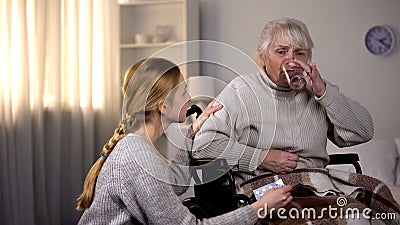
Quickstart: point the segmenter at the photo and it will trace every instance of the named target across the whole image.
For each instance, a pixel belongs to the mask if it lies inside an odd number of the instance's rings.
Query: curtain
[[[80,216],[75,210],[75,200],[82,190],[84,177],[100,153],[102,145],[108,140],[117,124],[120,116],[120,102],[119,45],[118,4],[115,0],[0,0],[0,158],[0,223],[5,225],[50,224],[76,224]]]

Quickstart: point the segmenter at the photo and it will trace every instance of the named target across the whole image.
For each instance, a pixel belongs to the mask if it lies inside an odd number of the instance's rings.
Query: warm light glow
[[[75,11],[75,1],[66,1],[68,5],[67,8],[67,34],[66,32],[67,38],[67,44],[66,42],[67,47],[66,51],[67,57],[67,68],[65,68],[65,78],[64,82],[66,82],[66,96],[68,96],[67,101],[68,99],[69,106],[74,106],[74,88],[76,73],[76,64],[75,57],[78,56],[74,54],[75,49],[76,51],[75,45],[77,41],[75,39],[77,36],[74,29],[77,24],[75,21],[76,14]]]
[[[89,1],[81,1],[79,7],[79,49],[78,47],[79,55],[79,83],[80,105],[81,107],[86,108],[90,106],[91,102],[90,98],[92,90],[90,83],[91,83],[91,45],[90,41],[92,37],[91,36],[91,29],[90,24],[91,22],[90,6],[88,5]]]
[[[34,107],[35,101],[35,94],[37,94],[38,90],[38,85],[35,78],[39,76],[37,69],[37,63],[35,55],[36,53],[37,55],[37,51],[35,43],[35,35],[31,35],[36,33],[36,29],[34,21],[35,21],[35,13],[32,1],[27,1],[26,7],[27,21],[26,19],[27,25],[27,33],[28,43],[29,65],[29,90],[30,96],[29,94],[30,102],[30,107],[31,111]]]
[[[22,70],[23,66],[21,64],[21,59],[23,59],[22,51],[21,46],[22,48],[22,40],[21,33],[22,33],[21,29],[23,28],[21,18],[25,18],[18,14],[19,13],[18,6],[17,7],[18,2],[17,2],[11,6],[11,24],[10,53],[10,71],[8,71],[7,76],[9,76],[9,85],[10,91],[6,94],[10,93],[11,95],[9,98],[7,95],[6,99],[12,98],[11,99],[12,106],[15,111],[16,102],[17,103],[22,90],[20,89],[22,80],[22,75],[23,71]]]
[[[43,101],[43,107],[48,108],[59,106],[65,107],[102,108],[104,104],[104,75],[108,67],[104,61],[104,38],[102,34],[105,25],[101,10],[103,5],[102,1],[78,1],[62,0],[60,12],[53,12],[60,16],[60,40],[53,42],[62,44],[56,46],[36,43],[46,36],[46,27],[40,20],[44,15],[37,14],[36,1],[31,0],[25,1],[1,1],[0,8],[0,103],[6,107],[13,107],[13,112],[19,107],[29,103],[31,111],[36,106],[42,105],[39,101]],[[59,69],[51,59],[47,55],[49,46],[61,49],[55,54],[60,54]],[[39,60],[44,60],[45,69],[41,67],[43,62]]]
[[[1,22],[0,31],[0,85],[0,104],[5,104],[5,99],[9,99],[6,95],[9,89],[8,83],[9,85],[8,77],[9,71],[8,62],[9,58],[8,57],[9,47],[8,43],[9,43],[8,35],[7,22],[8,24],[7,15],[7,6],[6,1],[1,1],[0,10],[0,24]]]
[[[104,26],[103,21],[104,23],[103,17],[98,13],[102,10],[102,3],[99,1],[93,1],[93,13],[94,11],[93,20],[93,34],[95,34],[92,39],[93,39],[93,48],[92,77],[92,103],[94,108],[102,108],[104,99],[105,99],[104,94],[104,80],[105,68],[106,62],[104,62],[104,54],[103,50],[104,40],[104,36],[102,35]]]

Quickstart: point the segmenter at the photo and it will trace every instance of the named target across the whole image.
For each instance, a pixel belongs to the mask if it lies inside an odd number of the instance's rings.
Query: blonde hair
[[[288,18],[283,18],[281,19],[273,20],[266,24],[263,29],[260,36],[255,58],[256,63],[260,66],[264,66],[264,61],[265,55],[267,51],[268,46],[274,41],[276,37],[280,36],[286,41],[292,45],[299,48],[305,49],[309,51],[309,61],[311,61],[312,53],[312,49],[314,46],[312,39],[306,26],[303,22],[294,19]]]
[[[170,91],[178,84],[181,74],[179,68],[174,64],[167,60],[159,58],[151,58],[138,61],[137,63],[128,68],[124,76],[124,81],[122,87],[122,93],[124,97],[124,102],[128,103],[127,107],[130,111],[126,113],[124,118],[119,123],[112,136],[107,143],[103,146],[101,155],[91,168],[86,177],[84,183],[83,191],[77,199],[77,205],[76,209],[79,211],[83,211],[90,207],[94,197],[97,178],[106,159],[110,154],[120,139],[125,138],[126,130],[133,131],[137,126],[137,121],[145,123],[147,118],[136,119],[134,115],[141,111],[139,110],[144,108],[144,114],[147,115],[157,111],[157,104],[160,100],[164,100]],[[138,94],[145,89],[149,89],[148,93],[148,97],[143,100]],[[133,101],[126,101],[131,99]]]
[[[149,58],[144,61],[135,73],[129,83],[124,97],[122,113],[122,121],[124,126],[125,132],[132,132],[139,126],[148,121],[153,117],[149,116],[158,111],[158,103],[165,100],[168,94],[174,94],[171,92],[178,83],[181,76],[181,73],[178,67],[173,63],[167,60],[160,58]]]

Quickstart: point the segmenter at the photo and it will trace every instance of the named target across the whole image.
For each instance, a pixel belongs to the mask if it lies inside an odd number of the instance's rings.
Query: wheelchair
[[[240,207],[251,204],[257,200],[253,197],[250,198],[246,195],[236,193],[235,178],[235,171],[232,170],[225,159],[213,159],[209,158],[203,159],[195,159],[191,156],[190,163],[191,168],[190,171],[195,182],[194,189],[194,197],[190,197],[183,200],[182,202],[197,219],[200,219],[213,217],[232,211]],[[342,154],[333,154],[329,155],[330,160],[329,165],[335,165],[350,164],[354,166],[356,173],[362,174],[361,167],[359,163],[359,156],[355,153],[346,153]],[[201,108],[196,105],[192,105],[189,109],[186,116],[196,113],[197,118],[202,112]],[[200,169],[202,179],[200,179],[197,173]],[[211,182],[203,183],[200,180],[211,180]]]

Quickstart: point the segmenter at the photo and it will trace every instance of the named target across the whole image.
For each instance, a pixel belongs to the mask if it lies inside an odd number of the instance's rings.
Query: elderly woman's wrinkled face
[[[309,51],[306,49],[302,49],[294,46],[286,41],[279,35],[269,45],[265,54],[264,59],[264,64],[267,73],[270,78],[273,82],[279,86],[284,87],[289,87],[287,80],[283,71],[282,66],[284,66],[290,75],[294,70],[301,69],[300,65],[296,64],[293,60],[296,59],[301,61],[307,63],[309,59]]]

